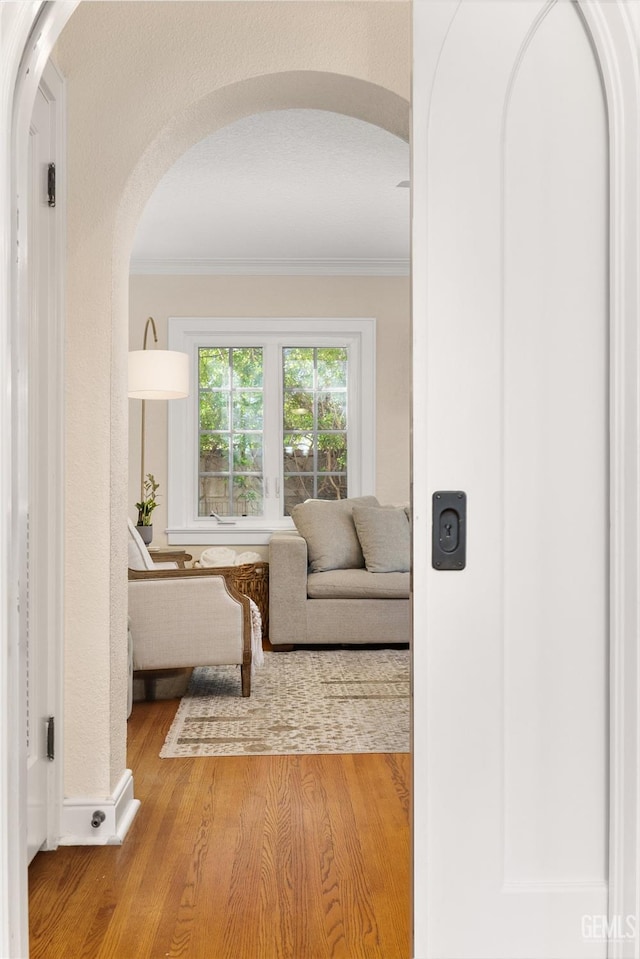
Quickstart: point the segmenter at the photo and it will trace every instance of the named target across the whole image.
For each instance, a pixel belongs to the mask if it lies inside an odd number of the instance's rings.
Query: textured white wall
[[[67,25],[56,48],[55,60],[68,80],[68,250],[66,356],[66,481],[65,792],[70,796],[110,794],[126,765],[126,554],[125,521],[128,510],[126,360],[128,344],[128,262],[136,223],[147,199],[162,174],[190,146],[215,129],[244,115],[270,108],[302,106],[331,109],[367,119],[407,138],[410,79],[410,7],[408,3],[240,2],[193,2],[82,3]]]
[[[382,503],[403,502],[409,500],[410,328],[409,279],[404,277],[342,277],[132,276],[130,282],[130,349],[141,349],[145,319],[152,314],[158,330],[159,346],[166,346],[168,316],[374,316],[377,320],[377,437],[376,492]],[[161,502],[154,516],[154,546],[165,546],[167,475],[167,402],[147,403],[145,469],[152,472],[161,484]],[[129,474],[129,514],[134,521],[137,515],[133,505],[139,498],[140,401],[130,400]],[[192,547],[188,551],[198,555],[203,547]]]

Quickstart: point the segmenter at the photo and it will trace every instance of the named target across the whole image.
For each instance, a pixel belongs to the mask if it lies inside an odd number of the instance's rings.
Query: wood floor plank
[[[31,959],[328,959],[408,959],[410,952],[409,915],[409,831],[410,761],[409,755],[261,756],[161,760],[158,755],[178,704],[176,700],[135,704],[129,724],[129,762],[142,806],[122,847],[62,847],[54,853],[40,853],[30,867]]]

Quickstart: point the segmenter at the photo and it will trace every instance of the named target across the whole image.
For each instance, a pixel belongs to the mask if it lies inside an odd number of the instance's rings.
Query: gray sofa
[[[310,501],[294,509],[293,516],[299,529],[273,533],[269,548],[270,616],[270,641],[277,650],[289,649],[295,646],[315,644],[402,644],[410,641],[410,586],[408,532],[402,550],[403,558],[389,557],[389,545],[395,537],[389,533],[390,524],[405,537],[398,510],[393,515],[371,497],[338,502],[337,510],[327,510],[327,502],[317,509],[308,505],[321,502]],[[358,519],[382,521],[383,526],[374,534],[358,525],[358,533],[365,544],[364,557],[353,520],[353,505]],[[381,552],[375,549],[375,534],[385,554],[383,563],[379,563]],[[373,572],[372,569],[386,569],[387,565],[406,568]],[[313,513],[313,522],[307,521]]]

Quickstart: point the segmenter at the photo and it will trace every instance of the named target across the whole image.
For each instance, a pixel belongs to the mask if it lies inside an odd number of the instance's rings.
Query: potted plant
[[[138,513],[137,528],[144,542],[147,546],[151,543],[153,535],[152,514],[158,504],[156,496],[159,485],[155,480],[153,474],[147,474],[143,486],[143,497],[141,501],[135,504]]]

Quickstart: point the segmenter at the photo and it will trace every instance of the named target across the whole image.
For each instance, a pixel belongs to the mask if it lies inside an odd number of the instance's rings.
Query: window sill
[[[167,536],[168,544],[172,546],[181,546],[192,545],[196,546],[225,545],[267,545],[273,532],[277,529],[294,529],[294,523],[290,520],[276,526],[266,526],[248,525],[239,519],[236,525],[224,523],[215,524],[204,528],[172,528],[165,531]]]

